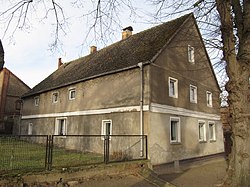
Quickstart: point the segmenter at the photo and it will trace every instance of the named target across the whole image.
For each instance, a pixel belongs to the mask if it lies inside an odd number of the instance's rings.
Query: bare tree
[[[209,50],[215,50],[222,55],[219,61],[225,64],[226,68],[226,73],[228,77],[228,81],[226,84],[226,90],[228,93],[228,100],[230,117],[229,121],[233,132],[232,137],[233,143],[232,152],[229,159],[229,164],[226,177],[224,183],[225,186],[238,186],[247,187],[250,183],[250,148],[249,144],[250,138],[250,76],[250,2],[249,0],[174,0],[170,1],[164,0],[153,0],[150,2],[159,7],[154,19],[161,19],[176,14],[181,14],[192,10],[195,14]],[[168,11],[171,7],[173,11]]]
[[[250,147],[248,144],[250,141],[250,95],[249,90],[250,86],[250,73],[249,69],[250,65],[250,0],[152,0],[144,0],[151,4],[155,12],[151,14],[152,18],[151,22],[158,22],[165,19],[170,16],[180,15],[191,11],[195,14],[208,49],[212,54],[216,54],[216,66],[220,67],[226,65],[226,72],[229,79],[226,85],[226,89],[229,95],[228,100],[230,115],[230,123],[233,133],[233,146],[226,177],[225,185],[236,186],[249,186],[250,182]],[[98,0],[87,1],[92,8],[86,11],[86,1],[80,0],[73,0],[72,6],[84,9],[81,17],[86,18],[90,29],[87,36],[93,31],[95,39],[105,38],[111,34],[117,27],[121,27],[120,12],[125,8],[131,16],[136,16],[138,12],[131,0],[114,0],[106,1]],[[55,29],[55,39],[51,46],[59,45],[60,33],[65,34],[65,29],[67,25],[67,19],[65,16],[65,9],[55,0],[46,1],[42,0],[33,1],[31,0],[17,0],[8,7],[2,12],[0,12],[0,20],[5,22],[5,34],[12,29],[11,33],[15,33],[17,29],[23,29],[30,24],[28,15],[33,11],[37,11],[38,4],[44,6],[44,19],[53,11]],[[17,17],[16,22],[12,21]]]
[[[31,0],[18,0],[11,2],[5,2],[5,8],[0,9],[0,24],[4,26],[4,32],[1,38],[9,37],[11,38],[15,36],[16,31],[21,30],[29,30],[32,25],[36,21],[44,22],[49,21],[53,26],[53,42],[50,43],[50,49],[54,50],[59,49],[62,44],[60,39],[68,32],[70,25],[70,19],[76,19],[66,15],[70,11],[62,5],[81,10],[77,19],[82,19],[84,26],[88,28],[82,43],[86,42],[87,38],[93,38],[94,42],[98,41],[103,43],[105,45],[112,40],[114,33],[122,28],[120,16],[121,18],[124,11],[132,17],[137,15],[131,0],[127,0],[123,1],[119,0],[104,1],[100,0],[94,1],[73,0],[69,3],[65,2],[60,2],[57,0],[39,0],[35,1]],[[34,15],[37,20],[30,20]]]

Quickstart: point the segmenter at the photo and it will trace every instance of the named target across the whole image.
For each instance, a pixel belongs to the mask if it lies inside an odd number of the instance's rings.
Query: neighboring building
[[[57,70],[23,96],[24,101],[21,128],[21,134],[58,134],[62,135],[83,134],[110,134],[115,135],[144,134],[148,136],[148,157],[153,164],[159,164],[179,160],[215,154],[223,152],[223,133],[220,118],[220,107],[219,98],[220,90],[216,80],[215,75],[193,15],[190,14],[133,35],[131,26],[124,29],[122,40],[100,50],[95,47],[91,47],[91,54],[68,63],[62,63],[60,58]],[[68,141],[66,136],[63,141]],[[74,146],[73,141],[69,145]]]
[[[13,129],[14,125],[16,128],[20,122],[20,114],[22,102],[21,101],[21,95],[22,95],[30,90],[30,88],[17,77],[9,70],[7,68],[3,68],[4,64],[4,52],[2,44],[0,39],[0,134],[12,134]]]

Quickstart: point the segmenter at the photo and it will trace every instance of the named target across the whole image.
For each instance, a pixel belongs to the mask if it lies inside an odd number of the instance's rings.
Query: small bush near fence
[[[89,136],[83,135],[55,136],[39,135],[41,136],[30,135],[32,136],[0,136],[0,174],[5,173],[8,171],[17,170],[23,170],[27,171],[31,169],[40,169],[42,170],[47,169],[69,167],[79,166],[91,164],[103,163],[105,155],[104,140],[102,136],[96,135]],[[141,140],[142,140],[141,136],[112,136],[108,142],[108,161],[125,161],[137,159],[146,159],[145,153],[143,157],[140,156]],[[146,143],[144,143],[144,149],[146,154]]]

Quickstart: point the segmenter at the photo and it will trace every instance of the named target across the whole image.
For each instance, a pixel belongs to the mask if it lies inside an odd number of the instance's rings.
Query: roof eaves
[[[128,70],[133,69],[138,67],[138,63],[137,65],[135,65],[127,67],[120,69],[115,70],[103,73],[96,75],[81,79],[77,80],[78,81],[69,82],[65,84],[63,84],[59,86],[52,87],[48,89],[44,89],[37,92],[24,94],[21,98],[23,99],[29,97],[40,94],[46,92],[56,89],[57,89],[74,84],[81,82],[87,81],[88,80],[93,79],[104,76],[112,74],[117,73]],[[146,65],[150,63],[152,61],[147,61],[142,63],[144,64],[142,65]]]

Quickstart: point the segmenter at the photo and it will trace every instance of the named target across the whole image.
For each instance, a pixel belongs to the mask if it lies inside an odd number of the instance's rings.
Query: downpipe
[[[144,80],[143,67],[143,63],[141,62],[137,64],[140,69],[140,136],[141,134],[140,143],[140,156],[143,157],[144,157],[144,119],[143,110],[143,106],[144,102],[143,104],[144,88],[144,83],[143,85]]]

